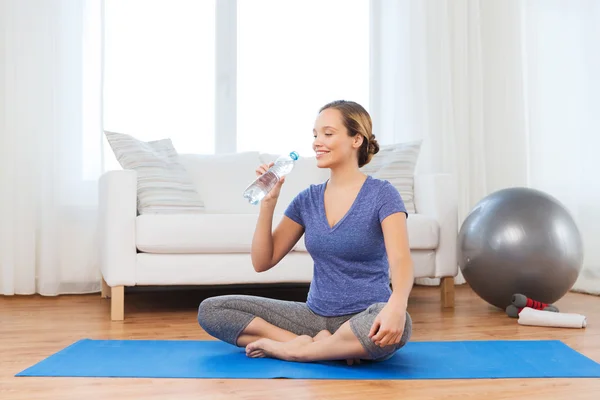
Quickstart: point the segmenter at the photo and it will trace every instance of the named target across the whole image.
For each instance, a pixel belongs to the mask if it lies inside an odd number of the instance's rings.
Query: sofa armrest
[[[435,275],[429,278],[454,277],[458,274],[457,252],[458,218],[457,195],[456,180],[449,174],[416,174],[414,182],[414,200],[417,213],[433,217],[438,221],[440,230],[438,247],[436,251],[435,268]]]
[[[132,170],[117,170],[104,173],[99,179],[99,203],[100,263],[102,275],[107,284],[112,287],[119,286],[131,286],[135,285],[136,248],[135,241],[135,227],[137,207],[137,173]]]

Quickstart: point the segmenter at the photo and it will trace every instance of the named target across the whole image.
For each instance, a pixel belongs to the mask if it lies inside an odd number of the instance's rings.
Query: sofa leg
[[[111,288],[111,321],[120,321],[124,320],[124,286],[117,286]]]
[[[454,277],[443,277],[441,280],[441,286],[440,284],[441,292],[441,296],[442,306],[445,308],[453,308],[454,306],[455,295],[454,282]]]
[[[103,278],[102,279],[101,298],[110,298],[111,296],[111,289]]]

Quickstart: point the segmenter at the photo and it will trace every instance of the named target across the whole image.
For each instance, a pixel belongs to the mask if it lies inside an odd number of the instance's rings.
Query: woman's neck
[[[358,169],[357,165],[347,165],[334,168],[336,169],[331,169],[331,172],[329,181],[329,185],[335,187],[343,188],[344,187],[353,186],[359,183],[362,184],[366,178],[366,175]]]

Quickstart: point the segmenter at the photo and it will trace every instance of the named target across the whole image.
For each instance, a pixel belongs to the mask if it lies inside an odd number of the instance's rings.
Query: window
[[[302,155],[312,155],[313,125],[319,108],[332,100],[341,99],[357,101],[368,109],[369,95],[369,0],[309,0],[294,2],[271,0],[239,0],[238,6],[237,134],[237,151],[257,150],[282,154],[296,149]]]
[[[141,140],[171,138],[176,149],[181,153],[213,153],[214,149],[215,1],[179,0],[105,0],[104,57],[104,129],[131,135]],[[115,166],[114,156],[109,146],[105,146],[105,156],[109,165]]]
[[[312,127],[319,107],[334,99],[352,99],[368,107],[369,97],[369,0],[314,0],[298,2],[283,2],[275,0],[106,0],[104,18],[104,129],[129,134],[141,140],[171,138],[179,153],[210,153],[254,150],[281,153],[293,150],[311,155]],[[111,149],[105,144],[105,169],[119,168]]]

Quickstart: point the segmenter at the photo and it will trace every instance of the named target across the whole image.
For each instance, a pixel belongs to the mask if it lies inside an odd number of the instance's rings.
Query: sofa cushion
[[[231,253],[250,252],[252,240],[257,220],[258,214],[194,214],[192,215],[139,215],[136,220],[136,246],[139,251],[158,254],[191,254],[214,253]],[[274,216],[274,224],[278,223],[282,216]]]
[[[118,161],[123,168],[137,171],[137,208],[139,214],[154,213],[197,213],[204,211],[204,203],[195,188],[186,170],[179,162],[177,153],[170,139],[165,139],[146,142],[141,141],[129,135],[106,131],[105,135]]]
[[[282,259],[276,267],[262,273],[256,273],[252,266],[250,253],[222,254],[153,254],[143,253],[137,254],[136,273],[136,284],[141,285],[211,285],[287,283],[309,283],[313,275],[313,265],[311,257],[306,253],[293,252]],[[417,275],[418,269],[414,269]]]
[[[194,214],[192,215],[139,215],[136,220],[136,246],[139,251],[158,254],[192,254],[215,253],[239,253],[250,252],[258,214]],[[408,219],[409,242],[412,250],[432,250],[437,248],[439,240],[439,227],[437,221],[433,218],[425,215],[413,214]],[[306,252],[303,235],[293,250]],[[276,214],[273,220],[274,227],[279,223],[284,215]]]

